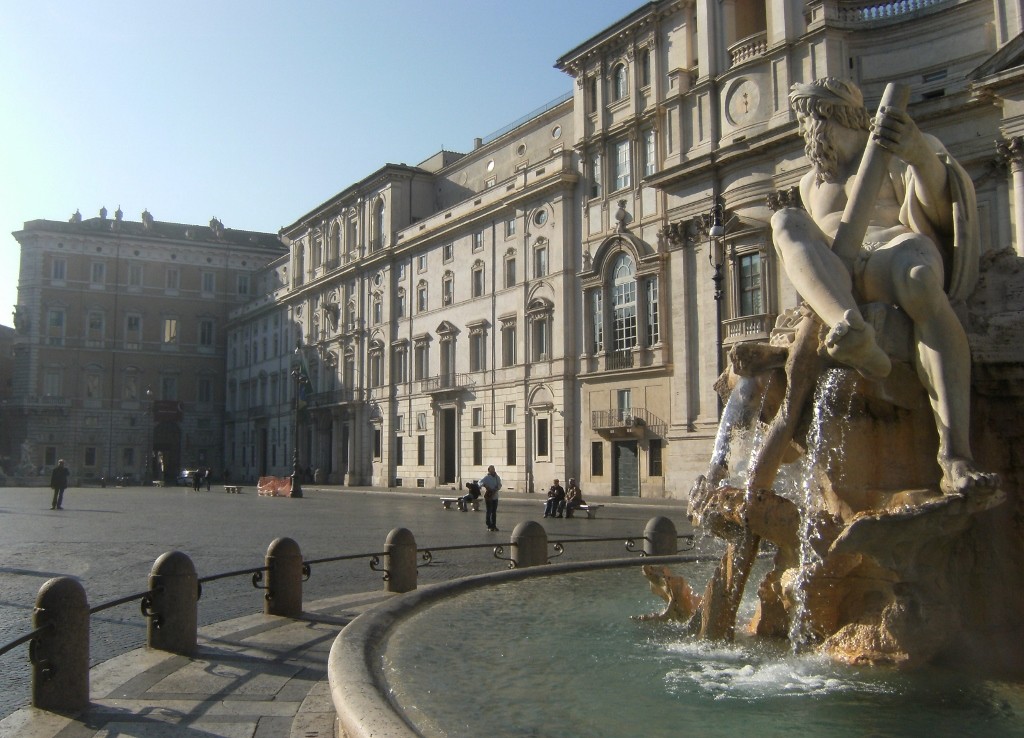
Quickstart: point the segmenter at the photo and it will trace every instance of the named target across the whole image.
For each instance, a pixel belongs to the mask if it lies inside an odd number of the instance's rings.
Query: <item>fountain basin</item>
[[[1024,735],[1024,689],[1018,684],[972,678],[935,669],[906,674],[887,669],[845,667],[816,656],[793,656],[783,642],[742,637],[734,644],[712,644],[684,636],[678,624],[631,621],[630,616],[660,609],[664,603],[649,593],[636,559],[544,566],[473,577],[398,596],[353,621],[337,639],[330,658],[331,688],[340,721],[348,736],[606,735],[669,735],[684,731],[733,737],[755,728],[760,735],[824,734],[845,735],[973,734]],[[673,567],[701,586],[715,563],[691,563]],[[753,597],[741,607],[741,618],[753,611]],[[659,559],[680,562],[683,556]]]

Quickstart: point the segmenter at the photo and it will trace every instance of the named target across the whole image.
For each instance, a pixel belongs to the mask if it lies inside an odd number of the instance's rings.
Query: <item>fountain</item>
[[[812,166],[799,187],[808,210],[781,208],[772,219],[775,243],[788,274],[807,302],[781,316],[768,344],[738,345],[716,387],[727,400],[709,472],[696,480],[690,495],[691,518],[726,542],[726,551],[687,629],[715,641],[734,637],[738,605],[763,540],[774,545],[774,565],[758,585],[759,608],[749,624],[754,634],[789,639],[792,649],[814,648],[840,662],[907,667],[943,662],[1019,673],[1024,660],[1021,645],[1022,508],[1019,494],[1020,461],[1014,457],[1016,431],[983,422],[1020,406],[1020,348],[1008,345],[1008,326],[1020,322],[1021,260],[1007,252],[978,257],[976,210],[971,180],[935,139],[921,134],[905,112],[898,87],[888,87],[869,138],[857,87],[831,78],[795,86],[791,99],[807,141]],[[743,429],[758,431],[747,455],[735,443]],[[969,440],[972,421],[981,458],[975,463]]]

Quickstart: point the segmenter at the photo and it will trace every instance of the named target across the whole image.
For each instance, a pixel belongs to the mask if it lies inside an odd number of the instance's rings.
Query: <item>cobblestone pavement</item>
[[[91,607],[146,589],[153,562],[164,552],[177,549],[191,556],[199,577],[261,567],[268,547],[276,537],[289,536],[299,544],[305,560],[383,551],[388,531],[401,526],[412,531],[420,548],[506,543],[515,525],[526,519],[543,520],[550,540],[567,543],[561,561],[626,556],[622,538],[642,535],[647,521],[655,515],[666,515],[675,522],[681,534],[689,532],[682,502],[592,498],[591,502],[607,503],[595,519],[542,519],[541,495],[503,494],[498,513],[499,534],[485,531],[482,513],[441,509],[437,496],[449,493],[443,490],[394,491],[390,490],[313,487],[302,500],[258,497],[251,485],[239,496],[219,491],[195,493],[185,488],[71,488],[65,496],[64,511],[49,510],[49,489],[0,488],[0,646],[30,631],[32,610],[39,587],[53,576],[72,576],[83,582]],[[92,616],[89,654],[94,665],[145,643],[146,623],[136,601]],[[368,556],[350,561],[315,564],[303,589],[306,600],[382,590],[382,573],[371,569]],[[200,626],[262,611],[262,593],[254,588],[248,575],[204,583],[199,604]],[[508,564],[495,558],[491,547],[433,552],[432,563],[420,569],[420,584],[503,569]],[[30,675],[26,645],[0,657],[0,719],[29,701]],[[571,544],[572,539],[616,537],[615,541]]]

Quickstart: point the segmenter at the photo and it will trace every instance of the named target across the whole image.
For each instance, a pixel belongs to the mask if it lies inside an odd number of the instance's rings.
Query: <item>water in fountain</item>
[[[815,735],[844,736],[883,735],[1021,735],[1024,731],[1024,690],[1018,685],[932,670],[906,674],[891,670],[846,668],[816,655],[794,655],[780,642],[740,635],[734,644],[711,643],[685,635],[681,623],[636,623],[629,616],[661,608],[663,603],[638,587],[639,573],[633,568],[587,573],[567,573],[472,590],[411,614],[391,635],[380,663],[390,698],[426,736],[592,736],[667,735],[736,736],[755,732],[761,736]],[[714,563],[687,565],[683,573],[694,580],[709,576]],[[744,619],[752,615],[756,598],[749,592],[740,609]],[[753,576],[761,577],[768,562],[760,561]]]

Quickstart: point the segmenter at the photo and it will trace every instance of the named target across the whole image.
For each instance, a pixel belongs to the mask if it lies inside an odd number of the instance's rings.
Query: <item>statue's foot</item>
[[[865,377],[874,380],[883,379],[890,373],[892,366],[889,357],[877,344],[873,327],[866,323],[857,310],[847,310],[842,320],[835,324],[826,336],[825,343],[828,352],[832,358],[855,369]]]
[[[991,494],[997,491],[999,487],[999,476],[994,473],[984,472],[977,468],[972,460],[959,457],[939,458],[939,463],[943,476],[939,486],[944,495],[966,496]]]

